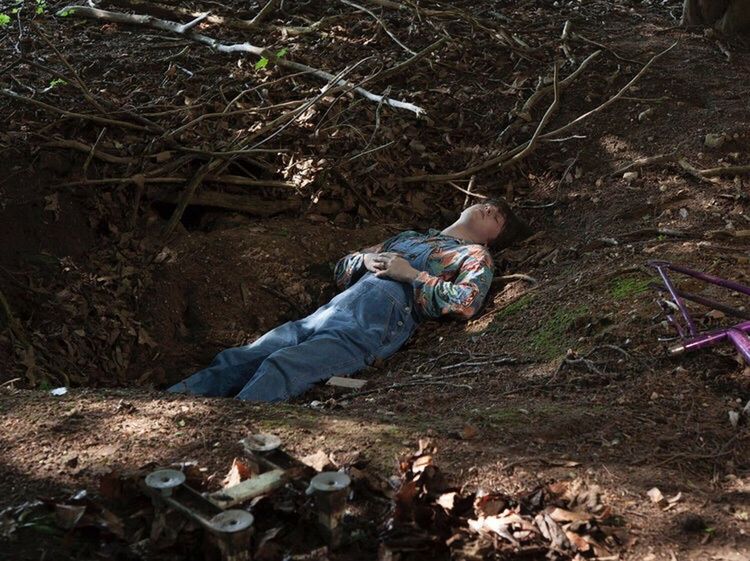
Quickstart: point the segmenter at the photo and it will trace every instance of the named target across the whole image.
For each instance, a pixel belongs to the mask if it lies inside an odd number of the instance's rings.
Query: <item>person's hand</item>
[[[391,256],[397,256],[398,254],[390,252],[385,252],[383,253],[366,253],[364,256],[364,265],[367,270],[373,273],[376,273],[383,269],[384,257]]]
[[[418,271],[410,265],[408,261],[399,255],[394,253],[380,253],[373,256],[372,260],[375,276],[389,278],[396,281],[403,282],[410,282],[414,280],[418,274]]]

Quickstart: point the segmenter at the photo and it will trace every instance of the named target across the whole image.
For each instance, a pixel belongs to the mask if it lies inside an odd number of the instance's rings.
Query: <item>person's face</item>
[[[464,214],[467,216],[471,223],[473,230],[482,238],[481,243],[489,243],[496,239],[501,233],[505,226],[505,220],[503,216],[495,206],[488,204],[476,204],[464,210]]]

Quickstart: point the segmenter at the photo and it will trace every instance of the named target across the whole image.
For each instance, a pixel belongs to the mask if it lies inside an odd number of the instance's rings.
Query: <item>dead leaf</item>
[[[415,474],[421,473],[423,471],[429,466],[433,464],[432,455],[425,455],[416,459],[413,463],[411,467],[411,471]]]
[[[333,466],[331,461],[329,455],[322,450],[317,450],[319,451],[301,458],[301,462],[319,472],[325,471]]]
[[[647,493],[654,504],[660,504],[666,500],[660,490],[656,487],[654,487],[647,492]]]
[[[555,508],[548,514],[555,522],[565,522],[588,521],[593,517],[589,514],[571,511],[560,508]]]
[[[457,498],[459,493],[453,492],[443,494],[437,499],[436,503],[442,507],[449,513],[455,508]]]
[[[474,508],[479,515],[483,517],[487,517],[495,515],[503,511],[508,507],[509,499],[506,495],[499,493],[488,493],[486,494],[478,495],[475,501]]]
[[[460,433],[461,439],[466,440],[471,440],[477,437],[479,434],[478,430],[474,425],[466,424]]]
[[[570,542],[562,529],[548,514],[538,514],[534,520],[539,530],[546,539],[548,539],[553,547],[560,550],[564,550],[570,548]]]
[[[172,152],[170,151],[164,151],[157,153],[155,156],[156,162],[161,163],[170,160],[172,157]]]
[[[468,520],[469,528],[478,533],[494,533],[503,538],[515,546],[521,545],[512,535],[510,529],[511,522],[505,517],[492,516],[485,518],[480,518],[477,520]]]
[[[252,477],[253,473],[249,466],[241,460],[237,458],[235,458],[228,473],[222,482],[222,485],[224,489],[235,486],[241,482]]]
[[[55,520],[58,526],[65,530],[70,530],[76,526],[83,516],[86,510],[86,506],[69,505],[61,504],[55,504]]]
[[[586,539],[582,536],[574,532],[569,530],[565,530],[565,535],[577,551],[581,552],[585,552],[589,551],[591,546]]]

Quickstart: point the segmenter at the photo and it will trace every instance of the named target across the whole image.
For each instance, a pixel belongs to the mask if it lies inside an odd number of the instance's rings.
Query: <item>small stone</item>
[[[639,113],[638,118],[638,122],[642,122],[648,119],[652,116],[654,112],[654,108],[649,108]]]
[[[721,147],[724,143],[726,139],[724,134],[713,133],[709,133],[705,135],[704,143],[707,148],[714,149]]]
[[[733,428],[737,428],[738,424],[739,424],[740,414],[736,411],[729,411],[728,413],[730,424],[731,424]]]
[[[688,211],[685,207],[679,209],[679,213],[680,217],[684,219],[688,217]]]
[[[629,183],[633,182],[635,180],[639,177],[639,173],[635,171],[630,171],[632,172],[625,172],[623,175],[623,179],[624,179]]]

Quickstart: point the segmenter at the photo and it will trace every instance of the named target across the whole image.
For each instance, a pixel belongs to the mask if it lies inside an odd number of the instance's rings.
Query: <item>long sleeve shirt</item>
[[[425,234],[412,231],[403,232],[381,244],[347,255],[337,263],[334,273],[336,284],[340,290],[344,290],[358,281],[367,271],[364,264],[364,254],[371,252],[385,252],[392,251],[403,256],[415,267],[414,257],[425,251],[430,251],[427,259],[422,261],[421,270],[411,284],[414,291],[414,307],[421,318],[438,318],[446,315],[468,320],[478,313],[489,291],[493,275],[493,262],[487,247],[467,242],[432,229]]]

